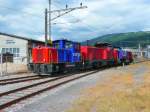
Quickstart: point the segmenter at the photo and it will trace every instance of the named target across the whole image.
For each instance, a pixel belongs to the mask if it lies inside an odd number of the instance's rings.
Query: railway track
[[[30,81],[44,79],[48,77],[46,77],[32,76],[27,76],[29,77],[24,77],[16,78],[8,79],[0,80],[0,85],[4,85],[13,84],[17,83]]]
[[[28,76],[22,77],[12,78],[0,80],[0,85],[5,85],[17,83],[30,81],[43,79],[48,77],[40,77],[35,75],[33,76]]]
[[[63,76],[54,78],[52,79],[48,79],[48,80],[37,83],[30,85],[19,88],[12,90],[2,93],[0,93],[0,110],[2,110],[15,104],[17,104],[22,101],[27,99],[44,92],[49,90],[53,89],[62,85],[78,79],[91,75],[99,71],[97,69],[96,71],[86,72],[87,73],[82,73],[75,75],[73,74],[68,76],[68,75]]]
[[[0,82],[9,81],[17,80],[22,79],[30,78],[34,77],[38,77],[35,75],[31,75],[33,76],[25,76],[21,77],[9,78],[0,80]]]

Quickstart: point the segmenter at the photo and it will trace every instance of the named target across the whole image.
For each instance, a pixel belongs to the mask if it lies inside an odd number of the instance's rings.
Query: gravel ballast
[[[96,84],[97,84],[98,81],[103,81],[103,79],[108,78],[110,74],[117,74],[117,72],[126,71],[133,71],[134,74],[139,76],[142,69],[143,73],[145,71],[147,71],[147,69],[145,66],[141,67],[138,67],[133,70],[133,69],[126,66],[124,67],[118,67],[105,70],[100,71],[91,75],[66,84],[55,89],[48,91],[36,96],[25,101],[21,104],[16,105],[11,108],[6,109],[7,112],[64,112],[70,108],[75,99],[79,98],[81,94],[80,95],[81,91],[87,88],[91,87]],[[137,79],[136,76],[135,79]]]
[[[50,91],[45,92],[40,95],[38,95],[23,102],[23,104],[21,104],[17,105],[12,108],[5,109],[7,110],[5,111],[18,112],[63,112],[72,105],[73,101],[80,96],[80,91],[86,88],[96,84],[96,82],[106,76],[106,71],[110,71],[109,70],[105,70],[93,74],[93,75],[88,76],[75,81],[73,81],[69,83],[57,88]]]

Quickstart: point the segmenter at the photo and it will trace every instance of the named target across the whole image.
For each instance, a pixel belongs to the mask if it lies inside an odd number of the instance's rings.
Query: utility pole
[[[142,57],[142,50],[140,42],[139,45],[139,57]]]
[[[48,32],[48,28],[47,24],[48,26],[48,21],[47,14],[48,12],[46,7],[45,12],[45,46],[47,46],[48,42],[48,36],[47,38],[48,34],[47,36]]]
[[[51,24],[52,21],[57,19],[58,18],[67,14],[78,9],[84,9],[88,7],[86,6],[82,6],[82,4],[81,2],[79,7],[68,8],[68,6],[67,4],[65,9],[55,10],[51,10],[51,4],[52,6],[51,0],[49,0],[49,10],[48,12],[46,8],[45,11],[45,44],[47,47],[48,41],[53,41],[51,39],[52,29],[51,31],[52,27],[52,22]],[[57,14],[53,19],[52,17],[52,13],[57,13]],[[48,37],[48,25],[49,27],[49,40]],[[49,21],[48,18],[48,13],[49,15]]]
[[[0,58],[1,70],[1,77],[3,74],[3,55],[1,51]]]
[[[50,36],[52,35],[51,32],[52,34],[51,27],[52,23],[51,22],[51,13],[49,13],[49,23],[48,21],[49,25],[49,39],[48,40],[52,41],[52,37]],[[49,0],[49,12],[51,12],[51,0]]]

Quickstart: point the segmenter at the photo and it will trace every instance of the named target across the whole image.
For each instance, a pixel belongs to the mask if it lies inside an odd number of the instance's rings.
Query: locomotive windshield
[[[55,43],[52,45],[56,48],[59,48],[59,43]]]
[[[79,43],[66,40],[57,40],[53,42],[53,46],[56,48],[63,49],[74,49],[75,51],[79,51],[80,49],[80,44]]]
[[[80,51],[80,44],[78,43],[75,44],[75,49],[76,51]]]
[[[65,48],[69,49],[67,48],[73,48],[73,43],[68,41],[67,43],[66,41]]]

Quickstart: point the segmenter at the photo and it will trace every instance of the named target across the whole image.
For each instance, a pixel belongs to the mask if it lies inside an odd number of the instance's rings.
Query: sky
[[[66,4],[68,4],[68,7],[79,7],[81,2],[89,8],[85,9],[80,9],[72,12],[64,16],[52,21],[52,39],[55,40],[64,38],[70,40],[79,41],[79,42],[95,38],[96,37],[108,34],[117,33],[131,32],[142,31],[150,31],[150,0],[52,0],[52,10],[61,9],[65,8]],[[44,10],[48,5],[48,0],[0,0],[0,32],[22,36],[39,40],[44,40]],[[58,14],[53,12],[52,17],[54,17]]]

